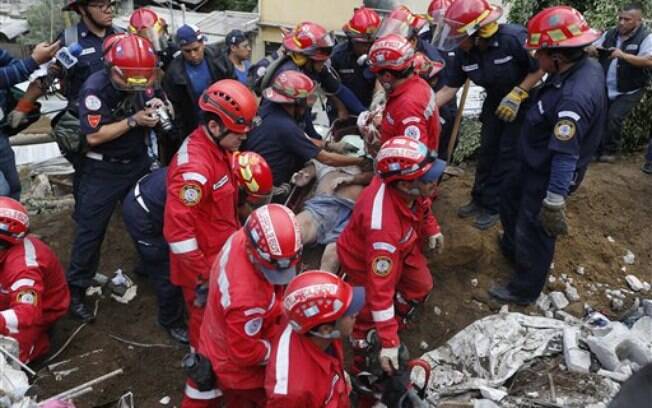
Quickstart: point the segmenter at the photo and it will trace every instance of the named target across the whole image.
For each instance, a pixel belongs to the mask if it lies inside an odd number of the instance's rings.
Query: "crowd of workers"
[[[29,216],[19,200],[20,184],[6,136],[0,139],[0,188],[6,189],[0,203],[0,333],[17,339],[22,361],[32,362],[48,352],[48,329],[67,312],[86,323],[96,318],[84,297],[97,271],[102,241],[117,203],[141,260],[141,272],[150,278],[158,298],[158,323],[176,340],[192,347],[183,362],[188,375],[182,407],[349,407],[352,384],[356,391],[358,406],[371,406],[379,396],[378,385],[395,379],[410,363],[398,333],[409,327],[434,286],[429,266],[444,249],[444,236],[431,207],[455,141],[452,126],[458,113],[456,94],[470,80],[486,92],[481,114],[481,142],[471,200],[457,212],[483,231],[501,221],[500,249],[515,267],[509,283],[488,292],[499,301],[525,305],[535,302],[544,286],[558,236],[567,233],[565,207],[570,195],[579,187],[591,160],[612,161],[622,142],[621,128],[625,116],[641,98],[652,59],[652,40],[641,22],[642,8],[634,3],[620,11],[618,25],[601,36],[573,7],[557,6],[542,10],[530,19],[528,27],[498,22],[503,10],[483,0],[433,0],[423,16],[400,5],[383,18],[367,7],[355,8],[339,43],[317,22],[303,22],[285,33],[281,49],[251,65],[249,38],[237,29],[228,34],[224,45],[208,44],[198,28],[185,24],[171,38],[165,21],[148,8],[135,10],[127,34],[112,25],[112,3],[107,0],[70,0],[64,9],[78,13],[81,22],[65,30],[53,44],[37,44],[32,56],[21,61],[1,53],[0,83],[10,129],[23,127],[38,110],[37,100],[56,79],[69,104],[53,121],[53,134],[75,171],[73,186],[75,237],[67,271],[46,244],[29,234]],[[82,50],[74,67],[50,63],[47,77],[35,80],[13,106],[7,95],[10,86],[25,79],[60,49],[76,45]],[[313,127],[312,106],[323,96],[334,131],[326,138]],[[302,271],[302,247],[316,243],[326,247],[318,270]],[[351,378],[344,369],[344,340],[352,349]],[[353,116],[354,130],[346,138],[334,130]],[[652,147],[642,171],[652,172]],[[315,193],[302,199],[301,190]]]

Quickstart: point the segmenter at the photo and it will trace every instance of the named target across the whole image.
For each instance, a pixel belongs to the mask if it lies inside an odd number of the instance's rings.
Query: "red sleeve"
[[[370,311],[383,347],[395,347],[399,346],[398,325],[395,316],[394,303],[395,289],[400,277],[400,259],[396,240],[392,240],[382,231],[372,231],[367,241],[369,245],[367,250],[366,259],[368,278],[366,285],[367,305]]]
[[[170,247],[171,253],[175,255],[180,262],[184,271],[194,272],[193,275],[205,281],[209,279],[210,263],[198,245],[197,234],[198,225],[202,222],[199,216],[199,210],[210,192],[207,183],[206,171],[190,168],[190,166],[185,166],[177,169],[168,175],[168,186],[164,218],[164,236]]]
[[[438,147],[441,128],[440,120],[437,106],[434,97],[434,93],[432,93],[432,99],[425,100],[424,103],[410,103],[402,107],[401,111],[397,112],[392,115],[395,121],[394,129],[396,134],[390,137],[402,135],[422,142],[427,146],[429,151],[436,151]]]
[[[265,310],[262,308],[256,308],[249,307],[245,308],[240,308],[228,309],[225,316],[226,328],[227,349],[231,360],[243,367],[258,365],[264,365],[268,362],[271,352],[271,344],[270,339],[263,336],[263,333],[268,332],[267,328],[263,328],[265,321],[265,316],[261,313],[251,313],[252,310],[257,309]]]
[[[39,270],[39,266],[31,267],[25,266],[24,262],[20,262],[19,258],[7,259],[3,273],[11,273],[10,283],[7,288],[10,301],[7,309],[0,311],[0,335],[15,335],[24,329],[39,323],[42,316],[42,310],[44,286],[41,274]]]
[[[426,199],[419,203],[423,212],[423,220],[421,230],[421,237],[428,237],[436,235],[440,232],[440,227],[437,219],[434,215],[432,211],[432,200]]]

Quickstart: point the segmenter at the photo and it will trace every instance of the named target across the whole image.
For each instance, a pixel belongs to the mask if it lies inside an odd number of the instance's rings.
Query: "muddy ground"
[[[36,383],[41,397],[47,397],[119,368],[125,373],[96,386],[91,393],[76,400],[78,407],[113,407],[120,396],[131,391],[138,407],[157,407],[161,398],[170,395],[173,405],[181,399],[184,379],[179,360],[187,350],[174,344],[156,324],[153,293],[146,280],[131,273],[136,263],[136,254],[119,216],[115,216],[103,245],[100,272],[111,275],[118,267],[130,273],[139,285],[138,297],[128,305],[122,305],[107,297],[99,299],[98,319],[94,324],[84,327],[61,354],[48,363],[34,364],[40,373]],[[591,167],[583,184],[569,203],[570,235],[559,240],[552,275],[565,274],[573,279],[582,299],[566,309],[580,317],[585,302],[613,318],[619,315],[611,310],[603,288],[627,288],[624,277],[630,273],[652,283],[652,177],[640,172],[641,159],[637,156],[626,158],[614,165],[596,164]],[[506,279],[511,269],[498,250],[496,243],[500,225],[482,233],[455,215],[456,208],[467,201],[472,182],[473,168],[467,168],[464,176],[445,180],[434,208],[446,237],[446,253],[430,262],[436,285],[426,307],[413,328],[401,336],[414,355],[421,355],[420,344],[425,341],[430,349],[437,347],[471,322],[495,311],[498,306],[487,300],[485,293],[487,288]],[[67,265],[74,231],[73,222],[68,211],[60,214],[38,214],[33,217],[33,230],[55,249],[63,264]],[[65,317],[54,330],[53,351],[57,350],[79,326],[78,322]],[[520,376],[515,388],[525,392],[548,387],[542,382],[529,382],[526,376]],[[630,249],[636,256],[636,262],[623,272],[623,256]],[[572,380],[560,370],[553,370],[562,386]],[[125,344],[110,336],[156,346],[142,347]],[[308,251],[307,262],[311,267],[318,258],[317,250]],[[540,314],[535,306],[511,310]],[[585,275],[576,274],[577,266],[584,266]],[[70,360],[49,370],[48,364]],[[631,304],[634,295],[628,293],[625,305]],[[547,290],[558,289],[558,281],[548,286]],[[435,314],[435,307],[442,311],[440,315]]]

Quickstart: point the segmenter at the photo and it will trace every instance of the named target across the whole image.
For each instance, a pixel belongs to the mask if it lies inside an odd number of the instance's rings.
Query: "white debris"
[[[597,374],[611,379],[620,382],[624,382],[630,377],[622,373],[607,370],[601,369],[597,371]]]
[[[473,287],[477,287],[479,282],[478,283],[478,279],[473,278],[471,281],[471,286]]]
[[[550,299],[549,295],[543,293],[542,292],[536,302],[536,306],[544,312],[550,309],[552,305],[551,299]]]
[[[615,371],[620,366],[620,360],[616,352],[617,347],[625,340],[631,338],[632,336],[627,326],[619,322],[614,322],[610,323],[611,331],[603,337],[590,336],[585,340],[590,349],[604,368],[611,371]]]
[[[581,325],[582,322],[578,319],[569,313],[562,310],[556,310],[554,314],[557,319],[563,320],[563,321],[572,325]]]
[[[622,299],[617,298],[613,298],[611,302],[611,309],[614,311],[619,312],[617,311],[622,311],[624,307],[624,303]]]
[[[0,336],[0,346],[3,350],[0,354],[0,396],[6,396],[10,407],[13,402],[18,403],[24,396],[29,387],[29,383],[27,375],[10,358],[5,355],[5,352],[16,358],[18,357],[19,349],[17,341],[11,337]]]
[[[564,292],[566,296],[570,302],[576,302],[580,300],[580,297],[578,292],[576,288],[569,284],[567,284]]]
[[[473,408],[499,408],[499,406],[497,405],[492,401],[488,399],[475,399],[473,403]]]
[[[531,391],[533,392],[527,392],[526,395],[527,396],[531,398],[537,398],[539,397],[539,393],[535,391]]]
[[[576,273],[579,275],[584,275],[585,273],[585,268],[582,266],[578,266],[576,270]]]
[[[550,275],[548,279],[549,283],[555,283],[557,279],[556,278],[554,275]]]
[[[500,308],[499,313],[503,314],[508,313],[509,313],[509,306],[506,304],[504,305]]]
[[[429,344],[425,341],[421,341],[420,346],[419,346],[422,351],[427,351],[429,348]]]
[[[648,292],[652,289],[652,285],[649,282],[645,281],[644,283],[643,281],[643,290],[644,292]]]
[[[624,266],[621,268],[621,272],[625,273],[627,272],[627,268],[628,267]]]
[[[564,355],[565,361],[569,371],[583,373],[588,373],[590,369],[591,359],[589,352],[579,348],[578,338],[579,336],[579,328],[565,328],[563,332]]]
[[[627,250],[626,255],[622,257],[626,265],[633,265],[635,262],[635,255],[629,250]]]
[[[608,242],[613,243],[615,243],[615,238],[614,240],[611,236],[607,236],[607,238]]]
[[[652,300],[648,299],[646,299],[642,301],[642,305],[644,310],[644,313],[648,316],[652,316]]]
[[[442,313],[442,311],[439,307],[435,306],[433,310],[434,314],[438,316],[440,316]]]
[[[561,275],[561,279],[564,281],[566,281],[568,278],[567,274],[563,273]]]
[[[563,309],[569,305],[569,303],[565,296],[562,292],[558,291],[553,291],[555,292],[550,293],[550,297],[553,307],[558,310]]]
[[[642,291],[644,287],[641,281],[634,275],[629,274],[631,275],[627,275],[625,279],[627,283],[632,290],[636,292]]]
[[[644,366],[648,363],[652,362],[652,352],[646,348],[645,344],[637,339],[631,338],[630,339],[626,339],[616,347],[616,353],[619,358],[628,360],[634,362],[640,366]]]
[[[546,310],[544,314],[546,318],[554,318],[554,313],[550,310]]]
[[[163,405],[167,405],[171,402],[171,398],[169,396],[165,396],[159,400],[159,403]]]
[[[554,262],[551,262],[550,266],[550,270],[554,270],[555,269],[555,265]]]
[[[503,389],[499,389],[485,386],[480,386],[479,389],[481,393],[484,398],[497,402],[501,401],[504,397],[509,394]]]

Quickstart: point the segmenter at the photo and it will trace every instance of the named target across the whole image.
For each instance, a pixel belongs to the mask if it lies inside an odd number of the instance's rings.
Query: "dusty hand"
[[[445,239],[444,235],[440,232],[436,234],[429,237],[428,238],[428,247],[430,251],[438,254],[442,254],[444,250],[445,243]]]
[[[524,90],[517,86],[512,89],[512,91],[503,98],[495,113],[498,118],[507,122],[512,122],[516,119],[520,106],[524,100],[528,98],[528,93]]]
[[[552,237],[556,237],[559,235],[566,235],[568,232],[568,227],[565,214],[565,202],[562,198],[562,201],[552,202],[547,198],[543,200],[543,205],[538,217],[546,234]]]
[[[203,284],[197,285],[195,289],[195,293],[194,306],[200,308],[206,307],[205,306],[207,302],[208,292],[208,282],[204,282]]]
[[[398,346],[393,348],[382,348],[379,355],[380,364],[382,369],[388,374],[392,374],[399,369],[399,350]]]
[[[312,178],[311,174],[304,170],[299,170],[299,171],[293,174],[290,181],[291,183],[301,187],[308,185]]]
[[[358,151],[358,148],[355,146],[347,142],[326,142],[325,146],[324,146],[327,151],[329,151],[345,155],[359,152]]]
[[[289,194],[291,190],[291,187],[289,183],[284,183],[279,186],[274,186],[272,189],[272,196],[283,196]]]
[[[8,115],[7,118],[7,122],[11,128],[16,128],[22,124],[27,118],[27,113],[16,110],[12,110]]]
[[[31,56],[36,63],[40,65],[52,59],[60,47],[60,43],[61,42],[57,41],[49,45],[45,42],[37,44],[33,50]]]
[[[157,116],[152,116],[153,109],[148,108],[137,112],[132,116],[136,122],[138,126],[153,128],[157,125],[159,120]]]
[[[620,49],[618,48],[614,48],[609,57],[611,59],[623,59],[626,55],[626,53]]]
[[[348,176],[343,176],[336,178],[333,182],[333,191],[337,191],[338,188],[353,184],[354,178],[353,176],[348,175],[346,175]]]

